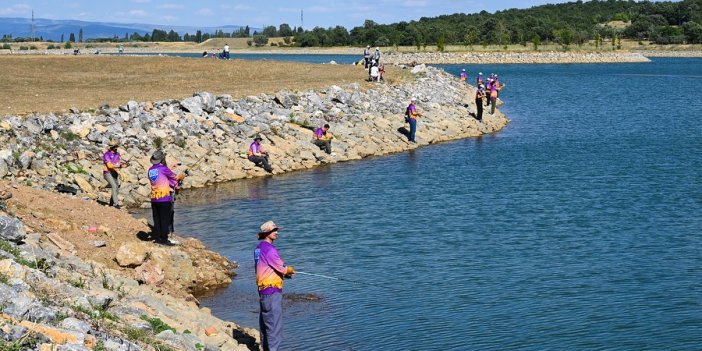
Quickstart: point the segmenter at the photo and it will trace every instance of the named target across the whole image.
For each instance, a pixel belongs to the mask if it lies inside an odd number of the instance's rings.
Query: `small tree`
[[[79,30],[79,42],[81,42],[82,44],[83,40],[83,30],[81,27]]]
[[[445,50],[445,35],[442,33],[437,40],[437,51],[442,52],[446,51]]]
[[[66,41],[68,42],[65,42],[64,47],[66,49],[70,49],[72,46],[70,41]]]
[[[532,39],[533,47],[535,51],[538,51],[538,48],[541,42],[540,36],[538,34],[534,34],[533,38]]]
[[[264,46],[266,45],[268,41],[268,37],[264,35],[260,34],[258,34],[253,36],[253,40],[256,46]]]
[[[70,33],[69,38],[69,42],[75,42],[75,37],[74,33]]]

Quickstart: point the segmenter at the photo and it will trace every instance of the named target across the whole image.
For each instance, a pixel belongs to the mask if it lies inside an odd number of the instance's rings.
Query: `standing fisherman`
[[[122,164],[120,155],[117,150],[120,143],[116,140],[110,140],[108,146],[108,150],[104,153],[103,158],[104,167],[103,170],[103,176],[111,186],[111,196],[109,205],[120,209],[119,197],[119,173],[118,169],[127,166]]]
[[[465,69],[462,69],[461,73],[460,74],[460,81],[465,82],[467,78],[467,74]]]
[[[476,117],[478,121],[482,121],[483,109],[483,100],[485,97],[485,93],[484,88],[482,84],[480,84],[476,90],[474,96],[477,111],[476,113]]]
[[[283,279],[292,277],[295,273],[294,267],[285,265],[273,243],[277,238],[279,229],[273,221],[268,221],[261,225],[258,237],[260,241],[255,250],[254,255],[256,279],[260,300],[260,309],[259,320],[262,346],[264,351],[278,351],[282,342],[282,297]]]
[[[406,110],[405,119],[410,125],[409,142],[412,143],[416,143],[415,138],[416,131],[417,125],[417,118],[422,115],[418,112],[417,113],[415,102],[416,104],[416,98],[412,97],[411,101]]]
[[[371,56],[370,49],[370,45],[366,45],[368,46],[364,49],[364,61],[365,63],[364,68],[367,69],[369,68],[370,60]]]
[[[151,203],[153,220],[154,224],[153,229],[153,236],[156,242],[165,245],[175,245],[179,243],[168,238],[172,228],[173,222],[173,196],[172,192],[179,187],[179,181],[184,180],[185,174],[180,174],[176,175],[166,164],[166,154],[161,150],[156,150],[150,160],[152,166],[148,171],[148,176],[151,183]]]

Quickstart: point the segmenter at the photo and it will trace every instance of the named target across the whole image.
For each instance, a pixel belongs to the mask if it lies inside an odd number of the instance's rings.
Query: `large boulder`
[[[0,237],[1,239],[17,243],[21,242],[25,239],[26,235],[24,227],[21,221],[15,218],[4,216],[0,216]]]
[[[193,114],[198,115],[202,115],[203,112],[202,107],[202,100],[199,96],[195,96],[193,97],[187,98],[181,101],[180,104],[183,109]]]
[[[145,245],[137,242],[123,244],[118,250],[115,257],[116,262],[122,267],[137,267],[141,265],[147,259],[148,253]]]

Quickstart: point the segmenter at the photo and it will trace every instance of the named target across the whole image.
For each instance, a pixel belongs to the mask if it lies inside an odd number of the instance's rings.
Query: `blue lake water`
[[[649,64],[442,66],[454,75],[466,67],[472,78],[477,71],[498,73],[507,86],[501,95],[512,124],[497,134],[421,148],[410,152],[340,164],[268,178],[239,181],[189,193],[190,202],[176,205],[176,231],[194,236],[241,265],[231,287],[203,301],[217,316],[257,328],[258,305],[252,263],[258,225],[271,218],[283,228],[276,244],[284,260],[300,270],[349,280],[344,281],[299,275],[285,283],[285,293],[320,295],[321,302],[285,302],[285,350],[699,350],[702,344],[702,97],[702,59],[655,59]]]

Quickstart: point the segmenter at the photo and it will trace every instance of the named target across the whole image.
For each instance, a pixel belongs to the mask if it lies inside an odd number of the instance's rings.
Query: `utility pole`
[[[34,16],[34,12],[32,8],[31,30],[32,34],[32,42],[36,41],[35,40],[35,29]]]

